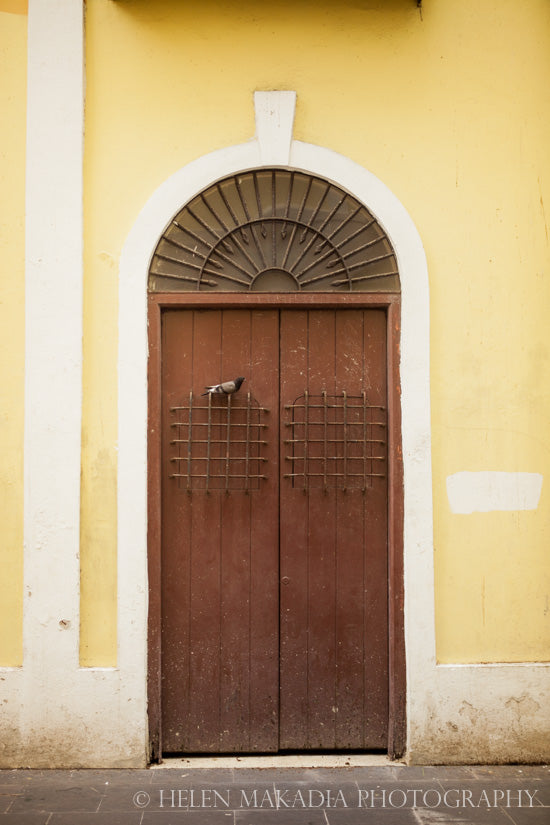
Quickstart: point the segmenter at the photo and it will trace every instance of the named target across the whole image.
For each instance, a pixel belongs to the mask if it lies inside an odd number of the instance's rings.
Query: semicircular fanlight
[[[150,266],[149,287],[151,291],[214,291],[237,292],[340,291],[399,292],[399,280],[395,253],[387,236],[371,213],[353,197],[328,181],[297,171],[277,169],[262,169],[242,173],[222,180],[200,193],[175,216],[163,234],[155,250]]]

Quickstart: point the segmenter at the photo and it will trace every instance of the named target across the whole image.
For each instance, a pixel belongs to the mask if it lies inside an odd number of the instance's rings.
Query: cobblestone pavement
[[[0,772],[0,825],[362,825],[369,822],[378,825],[437,825],[441,823],[487,825],[550,825],[550,766],[407,767],[395,764],[384,767],[187,769],[44,771],[19,770]]]

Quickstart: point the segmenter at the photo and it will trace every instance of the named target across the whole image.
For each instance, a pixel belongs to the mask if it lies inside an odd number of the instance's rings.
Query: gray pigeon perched
[[[206,392],[202,394],[203,396],[208,395],[220,394],[229,395],[239,390],[240,387],[244,380],[244,377],[238,377],[235,379],[218,384],[206,387]]]

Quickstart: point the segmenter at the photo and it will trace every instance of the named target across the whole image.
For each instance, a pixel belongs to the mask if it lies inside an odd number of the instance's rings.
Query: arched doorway
[[[155,248],[150,267],[150,494],[150,700],[153,741],[158,752],[274,752],[282,750],[401,750],[403,735],[404,655],[402,597],[402,478],[397,351],[400,299],[396,253],[386,233],[365,205],[331,181],[293,169],[259,168],[227,177],[200,192],[171,219]],[[201,396],[204,386],[240,375],[246,380],[236,395]]]
[[[390,555],[390,580],[402,584],[390,588],[389,615],[398,632],[390,635],[390,721],[387,753],[396,754],[416,749],[430,718],[432,686],[441,675],[436,667],[434,618],[429,355],[429,290],[426,258],[417,229],[401,202],[376,176],[351,159],[326,148],[292,139],[294,92],[254,93],[258,137],[244,143],[219,149],[182,166],[153,192],[136,219],[122,249],[119,273],[118,436],[118,586],[120,626],[126,643],[118,649],[120,673],[133,674],[141,687],[140,704],[148,719],[148,754],[154,760],[162,752],[160,737],[160,602],[153,595],[160,592],[159,568],[155,548],[159,548],[160,498],[148,496],[148,489],[160,488],[160,447],[150,411],[160,410],[160,367],[154,343],[159,332],[160,301],[147,298],[146,286],[153,251],[173,216],[188,202],[215,181],[232,174],[269,165],[298,169],[332,181],[366,205],[387,233],[397,257],[401,287],[401,319],[394,319],[393,303],[387,307],[391,387],[401,385],[395,404],[401,419],[403,478],[393,478],[389,462],[390,486],[398,485],[398,495],[389,499],[389,548],[403,546],[403,554]],[[315,301],[317,306],[330,306],[335,296],[318,294],[314,296],[278,294],[277,306],[292,305],[294,301]],[[378,300],[376,296],[348,294],[346,302]],[[203,294],[186,293],[185,298],[190,307],[204,299]],[[248,301],[269,303],[269,295],[248,295]],[[144,624],[148,624],[149,647],[144,644]],[[234,300],[232,295],[220,295],[220,302]],[[181,294],[164,302],[182,301]],[[405,645],[407,670],[405,686],[404,665]]]

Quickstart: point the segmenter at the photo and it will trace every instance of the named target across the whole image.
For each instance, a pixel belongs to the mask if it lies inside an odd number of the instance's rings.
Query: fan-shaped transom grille
[[[198,195],[175,216],[157,244],[150,268],[149,287],[151,291],[247,291],[270,292],[306,291],[354,291],[399,292],[399,280],[395,253],[381,226],[365,207],[350,195],[329,182],[297,171],[263,169],[240,174],[220,181]]]

